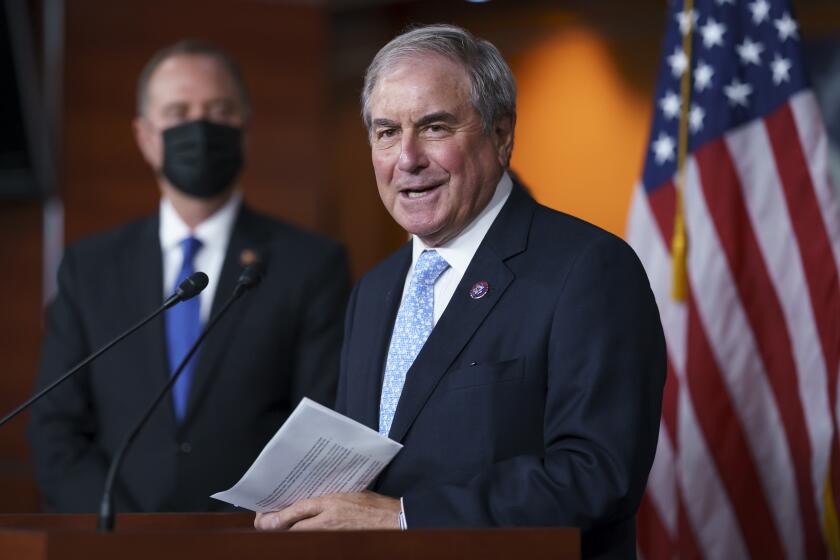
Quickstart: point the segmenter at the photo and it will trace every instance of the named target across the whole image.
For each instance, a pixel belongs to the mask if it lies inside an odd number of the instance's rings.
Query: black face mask
[[[243,166],[241,132],[239,128],[199,120],[189,122],[163,130],[164,154],[162,174],[169,182],[183,193],[200,198],[209,198],[221,193],[230,187]]]

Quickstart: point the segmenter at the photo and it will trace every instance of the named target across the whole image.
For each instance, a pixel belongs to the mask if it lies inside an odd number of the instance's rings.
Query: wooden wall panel
[[[41,206],[38,200],[0,202],[0,262],[2,266],[0,277],[0,355],[2,362],[0,369],[0,416],[4,416],[30,394],[34,371],[37,362],[38,342],[42,326],[41,301]],[[25,413],[0,429],[0,512],[33,511],[38,505],[30,466],[29,454],[24,435],[27,417]]]

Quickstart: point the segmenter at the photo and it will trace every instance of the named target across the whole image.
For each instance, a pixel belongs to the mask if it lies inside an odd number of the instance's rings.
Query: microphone
[[[175,291],[158,309],[90,355],[66,373],[30,398],[0,420],[1,427],[44,396],[92,361],[160,314],[178,303],[192,298],[205,289],[209,281],[207,275],[202,272],[196,272],[187,278],[177,287]]]
[[[202,272],[195,272],[179,284],[174,293],[164,303],[163,311],[177,303],[191,299],[197,295],[207,287],[209,280],[206,274]]]
[[[127,451],[154,411],[173,386],[192,357],[208,334],[224,315],[234,302],[249,290],[259,284],[262,279],[264,269],[260,261],[254,261],[243,270],[231,295],[216,315],[212,317],[179,365],[115,453],[110,465],[105,481],[97,523],[97,527],[100,531],[109,532],[113,531],[115,523],[113,488],[117,474]]]
[[[237,297],[246,291],[256,286],[261,281],[265,271],[265,267],[262,260],[255,260],[244,268],[237,282],[234,293],[240,292]]]

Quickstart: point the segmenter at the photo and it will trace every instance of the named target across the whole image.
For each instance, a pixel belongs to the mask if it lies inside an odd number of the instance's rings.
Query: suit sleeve
[[[512,457],[495,463],[480,472],[456,473],[407,492],[403,495],[408,526],[414,528],[452,526],[576,526],[586,531],[632,519],[642,496],[657,441],[665,367],[665,347],[658,311],[643,269],[631,248],[616,238],[604,236],[590,242],[577,256],[559,291],[548,340],[548,365],[542,454]]]
[[[87,369],[82,369],[32,406],[28,430],[28,436],[33,454],[38,485],[46,508],[51,511],[64,512],[88,512],[97,511],[102,493],[109,460],[97,444],[96,437],[98,420],[94,411]],[[58,275],[58,294],[47,310],[46,330],[42,343],[39,371],[36,378],[36,391],[41,389],[54,381],[86,357],[92,350],[86,337],[86,330],[77,291],[78,282],[72,250],[65,254]],[[118,487],[114,493],[118,508],[124,510],[136,510],[135,503]]]
[[[294,405],[305,396],[327,406],[333,406],[335,402],[344,317],[350,285],[349,267],[345,250],[335,245],[328,254],[313,271],[306,283],[306,292],[303,296],[302,322],[297,337],[292,393]]]

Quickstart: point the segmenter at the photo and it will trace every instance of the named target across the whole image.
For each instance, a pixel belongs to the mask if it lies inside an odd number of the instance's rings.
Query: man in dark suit
[[[363,96],[363,112],[369,132],[374,169],[381,198],[394,219],[413,235],[413,240],[361,279],[350,298],[336,409],[405,445],[368,492],[305,499],[279,512],[258,515],[254,524],[261,528],[398,528],[525,526],[580,526],[585,557],[634,557],[634,521],[656,446],[665,370],[665,346],[658,313],[645,273],[632,250],[620,239],[585,222],[538,205],[507,173],[515,125],[515,85],[509,69],[495,47],[454,26],[432,26],[415,29],[396,38],[379,52],[368,69]]]
[[[49,308],[37,385],[42,387],[162,303],[184,276],[198,269],[207,273],[211,283],[197,298],[179,304],[113,349],[34,406],[29,431],[39,484],[47,509],[64,512],[95,511],[102,493],[105,474],[113,454],[196,339],[201,329],[230,296],[244,265],[259,258],[265,267],[265,281],[235,304],[208,337],[175,386],[172,399],[163,401],[129,453],[115,486],[118,511],[195,511],[224,509],[226,504],[208,498],[236,481],[304,395],[327,404],[333,403],[349,277],[345,253],[338,244],[255,212],[242,203],[237,180],[242,164],[242,137],[250,115],[248,96],[239,68],[226,52],[205,43],[185,41],[159,52],[149,63],[140,78],[135,130],[139,148],[157,176],[162,196],[159,214],[68,247],[59,272],[59,294]]]

